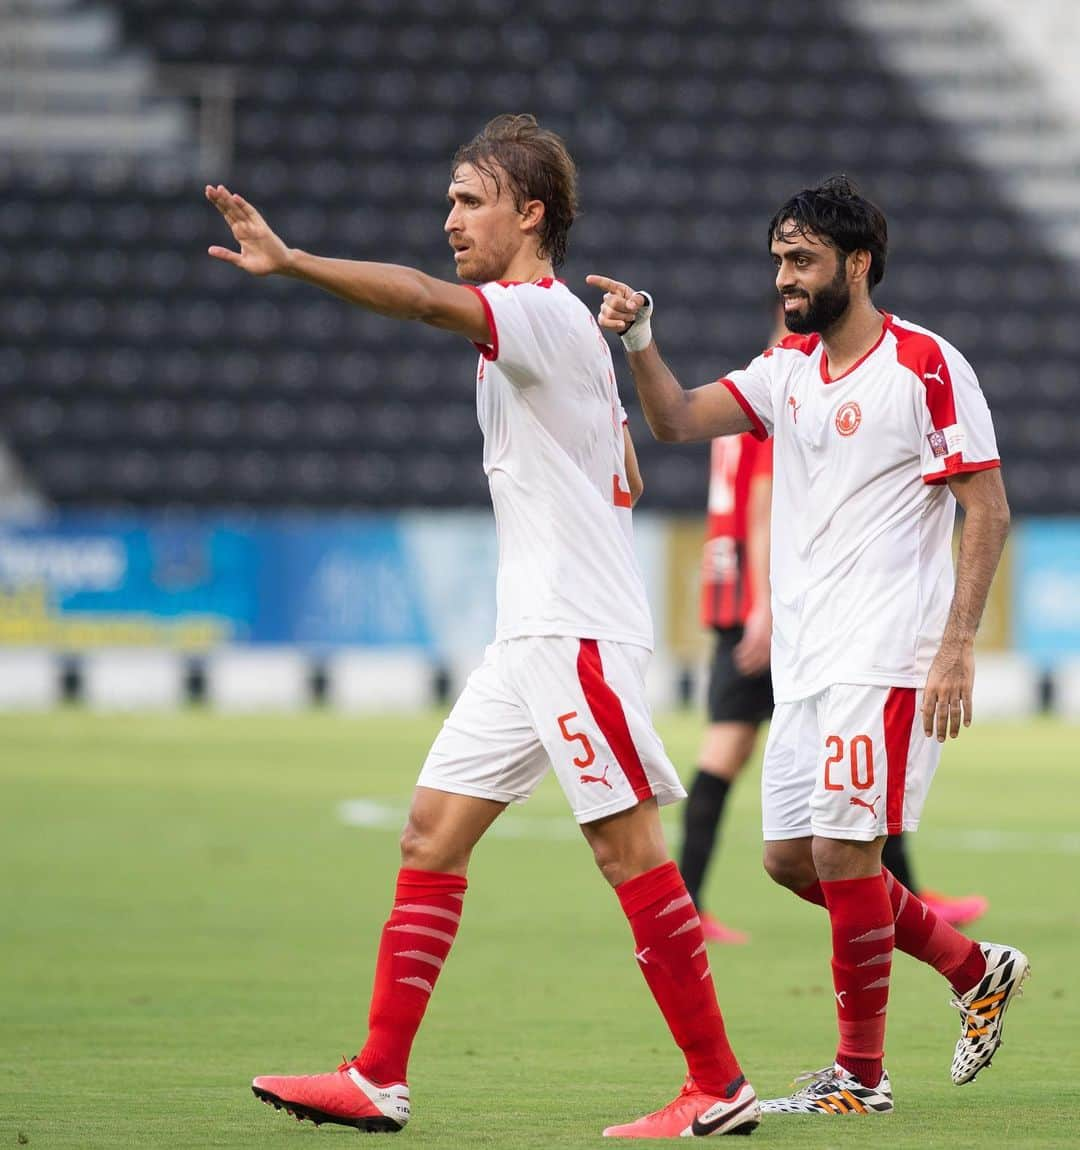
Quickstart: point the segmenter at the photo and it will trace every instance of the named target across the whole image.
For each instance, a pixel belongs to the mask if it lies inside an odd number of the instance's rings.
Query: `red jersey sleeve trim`
[[[730,379],[723,378],[719,381],[727,388],[751,421],[751,433],[756,439],[764,441],[769,438],[768,432],[761,420],[750,404]]]
[[[1000,459],[995,459],[984,461],[951,463],[947,462],[945,470],[930,476],[923,476],[924,483],[931,485],[939,485],[948,479],[957,475],[993,469],[1000,467]]]
[[[486,361],[492,362],[497,360],[499,352],[498,330],[493,312],[490,303],[480,288],[474,285],[469,284],[464,286],[478,296],[483,306],[488,325],[491,338],[489,344],[483,344],[473,341],[474,345]]]

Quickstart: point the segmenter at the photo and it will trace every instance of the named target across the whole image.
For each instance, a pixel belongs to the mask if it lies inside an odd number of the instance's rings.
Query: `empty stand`
[[[879,304],[954,340],[978,369],[996,413],[999,442],[1014,510],[1045,513],[1075,507],[1080,461],[1075,395],[1080,328],[1060,303],[1072,297],[1065,266],[921,108],[835,1],[794,7],[769,0],[602,0],[586,10],[568,0],[540,0],[524,14],[507,0],[237,0],[226,6],[186,0],[116,5],[131,56],[165,65],[227,65],[237,69],[236,165],[224,178],[259,206],[290,243],[320,252],[409,263],[448,278],[453,273],[442,229],[449,160],[455,147],[499,110],[530,110],[565,134],[581,165],[582,207],[564,276],[593,305],[584,274],[604,270],[653,289],[659,306],[655,329],[668,359],[687,385],[702,383],[755,355],[768,330],[772,271],[765,249],[765,223],[786,195],[838,169],[855,175],[889,214],[893,249]],[[63,505],[347,508],[486,503],[475,414],[474,353],[463,340],[361,313],[299,284],[251,280],[205,257],[206,246],[227,238],[189,158],[167,155],[119,168],[110,156],[0,162],[0,421],[20,461],[50,498]],[[699,510],[706,482],[705,450],[656,445],[642,425],[626,372],[619,368],[646,481],[645,507]]]

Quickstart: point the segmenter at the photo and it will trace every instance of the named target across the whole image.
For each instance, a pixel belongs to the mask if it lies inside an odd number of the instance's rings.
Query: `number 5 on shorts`
[[[572,733],[567,726],[567,721],[577,718],[578,712],[569,712],[556,718],[564,739],[569,742],[579,741],[582,745],[586,757],[584,759],[576,757],[573,760],[574,765],[581,769],[588,767],[596,760],[595,752],[587,735],[583,732]]]

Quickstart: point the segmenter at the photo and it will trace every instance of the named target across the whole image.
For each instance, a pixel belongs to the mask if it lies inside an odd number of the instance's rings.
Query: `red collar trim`
[[[872,346],[850,367],[839,376],[830,379],[827,367],[827,350],[822,343],[822,353],[819,366],[821,379],[827,385],[837,382],[847,377],[862,365],[880,346],[889,330],[892,318],[888,313],[879,312],[883,319],[883,324],[881,334]]]
[[[558,277],[543,277],[534,281],[528,281],[532,285],[547,289],[551,288],[555,282],[565,285],[566,281]],[[504,287],[520,286],[524,286],[526,281],[520,281],[500,280],[495,282]]]

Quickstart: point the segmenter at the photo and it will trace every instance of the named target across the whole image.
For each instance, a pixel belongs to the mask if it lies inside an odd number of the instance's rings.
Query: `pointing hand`
[[[622,335],[634,321],[640,309],[646,306],[647,300],[643,295],[625,284],[600,275],[588,275],[585,280],[590,285],[599,288],[605,292],[598,317],[599,326],[615,331]]]

